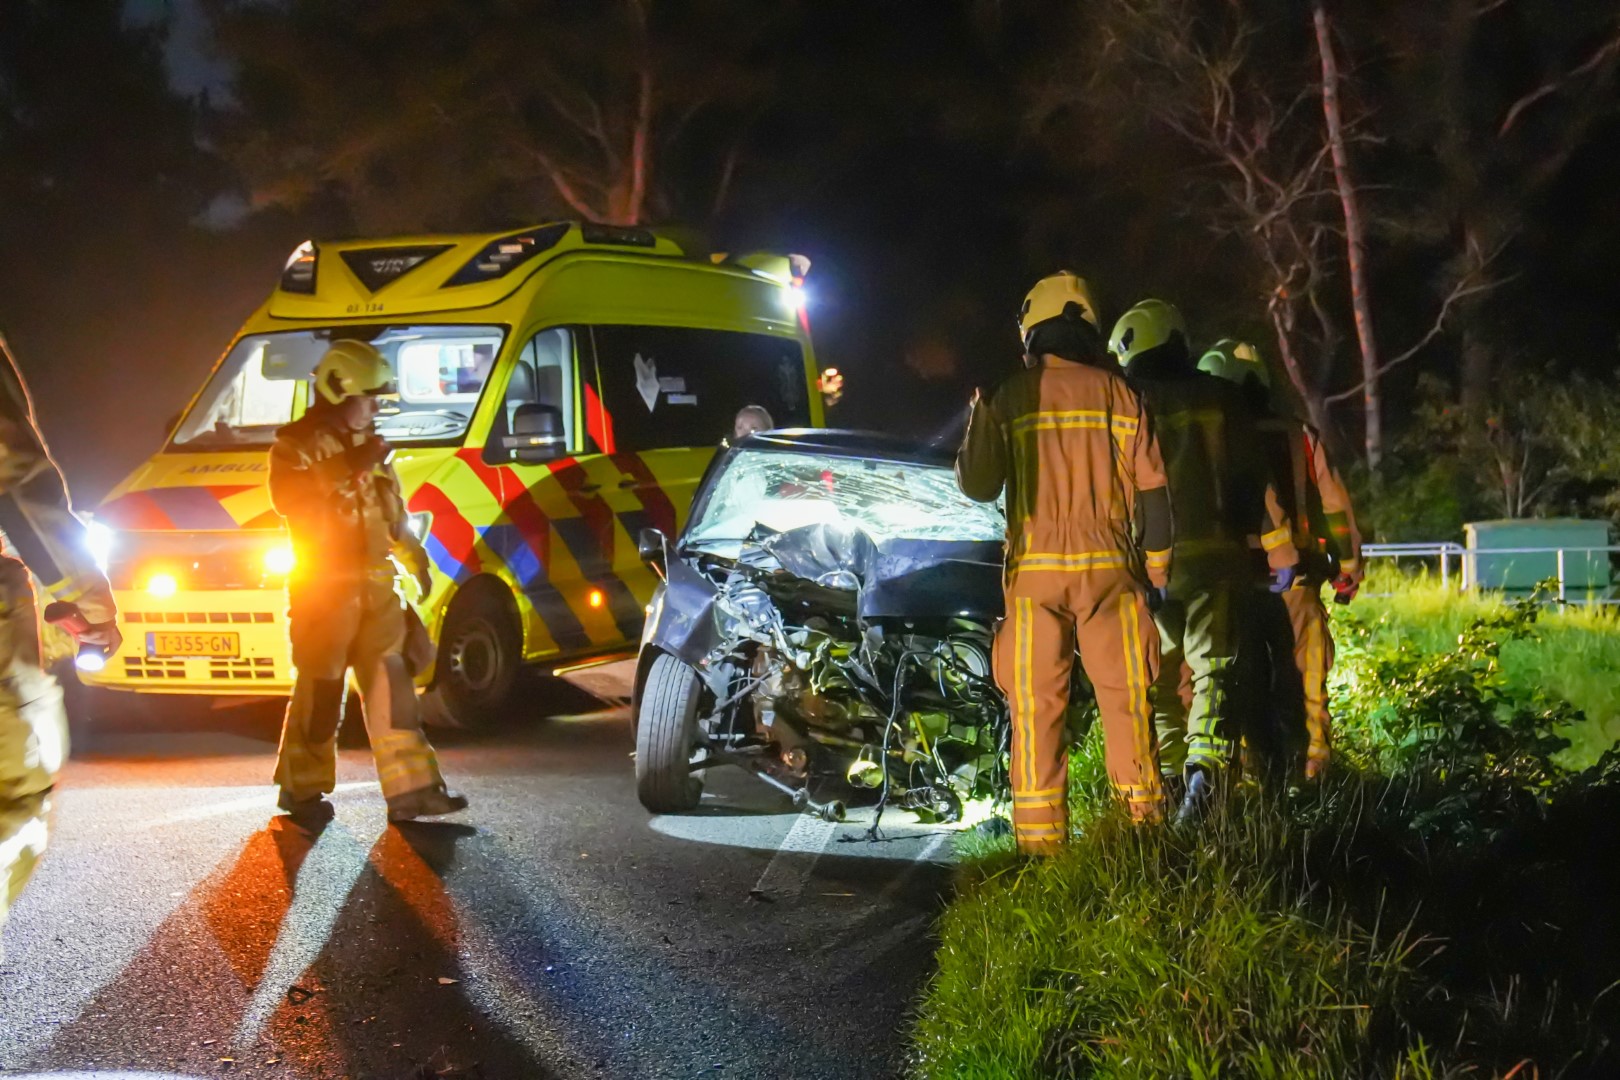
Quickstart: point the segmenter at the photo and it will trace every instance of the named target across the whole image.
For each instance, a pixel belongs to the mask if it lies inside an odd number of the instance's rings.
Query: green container
[[[1511,594],[1529,594],[1540,581],[1558,577],[1558,554],[1554,551],[1491,554],[1492,549],[1565,549],[1563,570],[1566,597],[1571,600],[1608,596],[1612,581],[1609,552],[1580,550],[1610,546],[1610,525],[1605,521],[1574,519],[1509,519],[1470,523],[1464,526],[1468,552],[1463,559],[1464,588],[1501,590]]]

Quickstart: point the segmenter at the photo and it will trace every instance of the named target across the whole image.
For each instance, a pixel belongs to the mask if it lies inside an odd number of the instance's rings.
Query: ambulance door
[[[609,612],[601,582],[611,575],[611,523],[607,504],[582,471],[576,454],[583,442],[578,354],[582,339],[573,327],[551,327],[527,332],[500,387],[492,388],[499,398],[482,454],[483,464],[492,471],[500,490],[500,515],[485,531],[485,544],[505,562],[520,590],[529,658],[584,652],[596,646],[616,644],[622,634]],[[561,426],[561,442],[551,446],[529,446],[525,432],[537,431],[536,414],[550,412]]]
[[[585,388],[588,443],[603,453],[599,461],[600,493],[610,504],[618,525],[613,556],[616,575],[635,598],[637,621],[657,581],[639,559],[635,539],[641,527],[654,526],[673,539],[685,525],[696,488],[714,452],[732,433],[737,411],[749,405],[765,407],[777,428],[808,425],[810,414],[802,348],[795,339],[734,331],[680,327],[601,325],[588,327],[595,367]]]

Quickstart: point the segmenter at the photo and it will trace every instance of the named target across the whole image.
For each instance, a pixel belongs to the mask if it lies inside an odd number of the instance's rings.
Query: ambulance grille
[[[209,678],[217,680],[267,680],[275,678],[274,661],[272,657],[257,657],[249,659],[229,660],[214,659],[209,662]]]
[[[125,658],[125,676],[132,679],[183,679],[187,677],[187,667],[185,659],[174,659],[152,658],[135,656]]]
[[[124,612],[123,621],[127,624],[240,624],[249,623],[258,624],[273,623],[276,617],[270,612]]]

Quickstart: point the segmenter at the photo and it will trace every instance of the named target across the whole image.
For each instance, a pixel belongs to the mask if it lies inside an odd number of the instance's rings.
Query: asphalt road
[[[315,836],[276,816],[270,778],[279,708],[273,703],[183,717],[163,711],[115,722],[63,776],[51,850],[5,930],[0,968],[0,1074],[328,1077],[875,1078],[899,1073],[907,1015],[931,966],[931,927],[949,883],[949,835],[889,817],[883,842],[865,841],[860,824],[835,827],[801,817],[751,777],[715,773],[698,814],[651,818],[635,801],[621,667],[576,675],[606,700],[542,683],[524,693],[524,714],[502,733],[437,739],[446,776],[473,801],[459,822],[388,827],[366,749],[341,754],[335,821]]]

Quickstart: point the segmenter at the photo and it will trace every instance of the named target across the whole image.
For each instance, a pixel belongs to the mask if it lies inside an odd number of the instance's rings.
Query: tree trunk
[[[1316,0],[1313,6],[1316,35],[1322,70],[1322,100],[1337,186],[1345,223],[1348,265],[1354,318],[1362,359],[1365,452],[1368,465],[1376,469],[1382,457],[1383,443],[1377,345],[1374,337],[1366,277],[1364,233],[1356,190],[1351,178],[1339,99],[1339,74],[1333,50],[1329,23],[1323,0]]]

